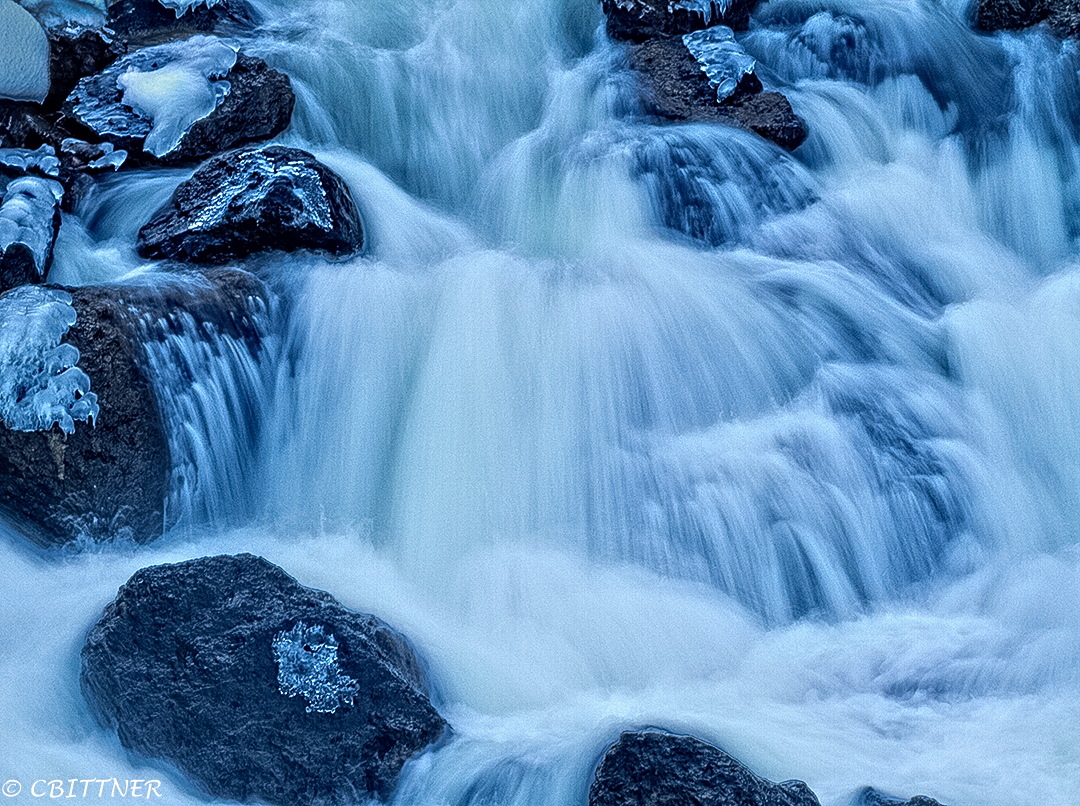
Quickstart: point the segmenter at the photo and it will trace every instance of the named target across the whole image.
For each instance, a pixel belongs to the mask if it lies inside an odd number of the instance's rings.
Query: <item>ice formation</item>
[[[16,169],[21,172],[36,171],[49,177],[58,177],[60,164],[52,146],[43,145],[35,150],[19,148],[0,149],[0,166]]]
[[[721,102],[733,94],[737,86],[744,76],[752,74],[756,66],[756,61],[736,41],[732,29],[726,26],[719,25],[690,33],[683,36],[683,42],[702,67],[710,82],[717,90],[717,101]]]
[[[228,73],[236,63],[237,51],[223,41],[213,36],[195,36],[185,40],[168,43],[134,53],[125,71],[118,76],[117,83],[123,92],[123,102],[153,124],[142,148],[160,158],[176,148],[193,123],[210,115],[229,93],[230,83],[220,79]]]
[[[330,203],[318,172],[300,160],[290,160],[281,164],[276,164],[260,151],[254,150],[241,155],[233,181],[221,187],[207,203],[199,216],[191,225],[192,230],[208,230],[218,225],[229,210],[250,208],[262,200],[276,184],[275,180],[286,178],[291,182],[293,192],[298,200],[298,209],[318,227],[328,231],[333,229],[334,224]]]
[[[703,17],[706,26],[711,25],[714,20],[720,20],[730,5],[730,0],[671,0],[668,4],[668,12],[672,13],[677,10],[682,10],[699,14]]]
[[[31,14],[11,0],[0,0],[0,97],[14,100],[40,102],[44,100],[48,92],[50,80],[49,63],[49,44],[44,30]]]
[[[28,176],[15,179],[7,185],[0,208],[0,252],[6,251],[13,244],[22,243],[31,250],[39,276],[43,275],[53,239],[54,231],[51,224],[59,201],[63,194],[63,187],[54,180]]]
[[[280,632],[273,642],[273,653],[278,666],[278,685],[281,692],[289,697],[302,696],[308,701],[307,712],[332,713],[343,705],[351,705],[360,684],[340,671],[338,659],[338,644],[336,638],[321,626],[309,626],[299,621],[291,630]]]
[[[76,313],[71,304],[71,296],[63,291],[35,285],[23,285],[0,296],[0,421],[10,429],[18,431],[50,430],[55,423],[66,433],[73,433],[76,421],[95,420],[99,411],[96,395],[89,391],[90,380],[86,373],[77,367],[79,352],[73,345],[61,344],[61,339],[76,321]]]

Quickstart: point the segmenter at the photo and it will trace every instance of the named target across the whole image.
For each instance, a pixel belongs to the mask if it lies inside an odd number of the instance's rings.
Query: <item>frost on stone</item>
[[[701,15],[707,27],[715,21],[721,19],[730,5],[730,0],[671,0],[668,4],[668,13],[674,13],[677,9]]]
[[[210,8],[220,4],[223,0],[158,0],[159,4],[165,7],[173,10],[177,18],[179,18],[193,8],[201,5]]]
[[[73,111],[76,118],[104,138],[114,137],[144,140],[143,149],[161,158],[176,149],[193,123],[212,114],[230,91],[230,83],[222,79],[236,63],[237,51],[216,36],[202,35],[139,50],[121,59],[101,73],[81,80],[72,94]]]
[[[58,177],[60,164],[52,146],[43,145],[35,150],[19,148],[0,149],[0,165],[21,172],[29,172],[34,171],[50,177]]]
[[[86,373],[77,367],[79,352],[74,346],[60,343],[62,338],[76,321],[76,313],[67,292],[34,285],[23,285],[0,296],[0,421],[10,429],[18,431],[46,431],[58,423],[63,433],[73,433],[76,421],[96,420],[99,412],[97,396],[90,391],[90,380]]]
[[[30,250],[40,279],[44,275],[54,236],[53,222],[59,202],[64,193],[62,185],[54,180],[28,176],[15,179],[7,185],[0,208],[0,254],[15,244],[23,244]]]
[[[49,61],[50,55],[49,43],[44,30],[31,14],[11,0],[0,0],[0,98],[22,101],[42,102],[48,93],[50,81]]]
[[[273,654],[278,667],[278,684],[280,692],[290,697],[303,696],[307,702],[307,712],[332,713],[343,705],[352,705],[360,684],[343,673],[339,667],[337,639],[320,625],[310,626],[299,621],[292,629],[279,633],[273,642]]]
[[[280,182],[283,178],[289,181],[298,203],[295,226],[303,228],[304,224],[299,218],[305,216],[320,229],[331,231],[334,225],[330,203],[318,172],[302,160],[289,160],[279,165],[260,151],[254,150],[240,155],[229,184],[222,185],[206,203],[191,225],[192,230],[209,230],[219,225],[230,210],[248,209],[262,201],[274,186],[280,188]]]
[[[196,36],[189,39],[157,46],[135,54],[154,52],[152,60],[143,59],[139,65],[131,64],[116,80],[123,93],[123,102],[153,124],[143,146],[144,150],[158,157],[164,156],[176,148],[193,123],[212,114],[231,90],[229,82],[221,80],[237,62],[237,51],[221,40],[211,36]]]
[[[756,62],[735,39],[734,33],[729,27],[719,25],[690,33],[683,36],[683,42],[701,66],[711,85],[717,89],[717,101],[721,102],[732,95],[739,83],[745,76],[754,72]]]
[[[128,155],[126,150],[117,150],[112,143],[107,142],[96,144],[91,144],[76,138],[67,138],[62,141],[61,148],[61,153],[81,158],[86,162],[86,168],[91,171],[96,171],[109,169],[117,170],[124,164]]]

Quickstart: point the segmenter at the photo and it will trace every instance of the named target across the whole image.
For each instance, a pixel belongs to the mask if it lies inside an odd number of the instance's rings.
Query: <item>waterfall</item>
[[[918,0],[768,0],[739,37],[767,88],[783,90],[810,133],[793,154],[744,131],[707,123],[659,124],[645,115],[623,45],[609,39],[594,0],[406,0],[395,2],[257,0],[258,26],[237,41],[290,76],[298,96],[294,121],[279,140],[311,151],[347,181],[365,222],[365,253],[343,261],[309,254],[263,255],[245,265],[272,289],[275,308],[250,312],[260,348],[186,318],[146,322],[145,343],[173,452],[172,531],[152,545],[90,545],[56,560],[4,535],[0,708],[8,778],[160,777],[170,804],[206,802],[169,770],[130,756],[91,723],[72,677],[83,635],[135,568],[215,553],[251,551],[408,635],[429,667],[437,704],[455,736],[407,764],[393,801],[401,806],[584,805],[594,764],[622,729],[653,726],[700,735],[771,779],[803,778],[827,806],[845,806],[862,785],[951,804],[1080,803],[1075,750],[1080,746],[1080,271],[1077,218],[1080,195],[1080,55],[1042,29],[990,35],[970,31],[965,4]],[[101,179],[62,227],[53,275],[66,283],[173,281],[134,254],[134,233],[187,172],[136,170]]]

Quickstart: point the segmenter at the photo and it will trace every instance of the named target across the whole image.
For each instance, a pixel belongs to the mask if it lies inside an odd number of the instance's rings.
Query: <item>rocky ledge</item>
[[[94,709],[129,750],[174,764],[214,797],[296,806],[319,803],[352,803],[389,794],[404,763],[443,735],[446,725],[429,701],[422,667],[404,638],[375,617],[349,612],[326,593],[302,587],[281,569],[258,557],[244,555],[206,558],[140,570],[124,586],[89,633],[82,652],[82,685]]]

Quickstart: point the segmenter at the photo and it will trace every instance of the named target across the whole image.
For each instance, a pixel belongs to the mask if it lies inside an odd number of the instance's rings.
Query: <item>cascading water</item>
[[[1080,804],[1080,410],[1077,51],[1040,30],[990,36],[969,31],[965,8],[923,0],[769,0],[741,39],[767,87],[781,87],[808,126],[809,140],[791,156],[742,131],[702,124],[658,126],[642,117],[621,47],[607,39],[593,0],[260,3],[259,27],[242,45],[290,75],[299,100],[284,142],[312,151],[347,180],[363,213],[368,246],[361,258],[266,257],[249,266],[281,294],[286,325],[258,362],[211,338],[194,354],[184,332],[148,341],[182,476],[199,478],[181,526],[151,546],[97,545],[58,559],[4,540],[0,707],[6,778],[162,777],[169,804],[203,802],[175,775],[128,756],[91,722],[77,686],[77,654],[86,630],[135,568],[212,553],[254,551],[356,610],[375,613],[406,633],[421,651],[454,739],[406,765],[395,804],[584,804],[593,764],[621,730],[653,724],[716,742],[767,778],[804,778],[826,806],[844,806],[862,785],[907,795],[923,792],[951,805]],[[54,271],[63,283],[155,280],[133,249],[135,232],[184,172],[118,173],[64,221]]]

